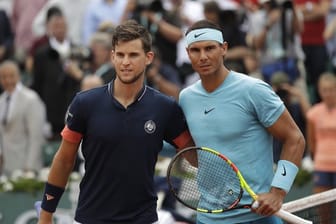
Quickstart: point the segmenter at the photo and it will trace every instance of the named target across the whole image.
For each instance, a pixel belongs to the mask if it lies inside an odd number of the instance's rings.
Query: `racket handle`
[[[281,218],[287,222],[294,224],[312,224],[313,222],[309,220],[307,220],[293,214],[282,209],[280,209],[275,215]]]

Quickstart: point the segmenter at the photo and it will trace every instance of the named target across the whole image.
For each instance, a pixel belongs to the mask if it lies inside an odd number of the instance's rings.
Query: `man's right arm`
[[[48,178],[48,184],[52,185],[61,189],[64,189],[67,183],[69,177],[73,169],[79,146],[80,143],[73,143],[63,139],[59,148],[55,155],[53,160]],[[39,219],[39,224],[52,224],[52,212],[45,211],[42,207]],[[45,197],[45,195],[42,196]]]

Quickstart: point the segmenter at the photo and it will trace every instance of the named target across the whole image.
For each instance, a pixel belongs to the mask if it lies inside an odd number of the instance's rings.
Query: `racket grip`
[[[287,222],[294,224],[313,224],[313,222],[309,220],[307,220],[293,214],[282,209],[280,209],[275,215],[279,217]]]

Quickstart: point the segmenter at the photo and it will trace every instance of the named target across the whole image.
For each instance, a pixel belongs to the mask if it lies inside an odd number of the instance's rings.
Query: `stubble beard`
[[[132,78],[133,79],[128,80],[128,79],[126,80],[124,79],[120,76],[118,76],[118,79],[124,84],[133,84],[137,82],[141,77],[144,73],[144,71],[143,71],[139,73]]]

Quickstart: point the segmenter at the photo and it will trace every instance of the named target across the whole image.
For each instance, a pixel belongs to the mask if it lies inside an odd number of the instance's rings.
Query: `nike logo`
[[[54,196],[47,194],[45,194],[47,201],[55,199],[54,198]]]
[[[216,108],[212,108],[208,110],[205,109],[204,111],[204,114],[207,114],[215,109]]]
[[[286,169],[284,165],[283,166],[283,172],[281,174],[282,176],[286,176]]]
[[[202,35],[206,33],[207,32],[202,32],[204,33],[194,34],[194,38],[197,38]]]

